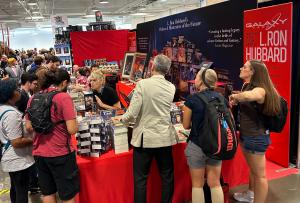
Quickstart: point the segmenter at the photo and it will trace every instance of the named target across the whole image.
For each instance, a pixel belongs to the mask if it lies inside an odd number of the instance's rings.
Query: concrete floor
[[[269,190],[268,197],[266,203],[300,203],[300,174],[296,174],[298,175],[292,175],[279,179],[269,181]],[[0,203],[10,203],[9,194],[9,192],[2,189],[9,189],[9,178],[8,174],[4,173],[0,170]],[[29,202],[32,203],[40,203],[42,202],[40,196],[41,195],[29,195]],[[244,185],[245,186],[241,186],[231,189],[231,193],[238,191],[242,191],[244,190],[248,187]],[[230,203],[236,203],[238,202],[234,201],[231,197]]]

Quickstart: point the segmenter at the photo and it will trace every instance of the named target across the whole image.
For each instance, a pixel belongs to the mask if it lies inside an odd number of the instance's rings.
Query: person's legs
[[[192,203],[203,203],[205,202],[204,197],[203,187],[204,183],[205,168],[199,168],[195,169],[190,167],[190,172],[192,183]]]
[[[268,182],[266,178],[265,171],[265,155],[263,154],[254,154],[246,152],[245,153],[245,157],[249,166],[250,170],[253,175],[254,183],[254,203],[264,203],[266,199],[268,191]]]
[[[147,180],[152,160],[154,155],[151,149],[138,148],[134,148],[133,155],[133,165],[134,185],[134,203],[146,203],[146,196]]]
[[[206,156],[203,152],[201,148],[197,145],[190,141],[188,144],[186,150],[185,148],[185,153],[187,160],[189,166],[192,184],[192,202],[195,203],[204,203],[205,201],[204,193],[203,188],[205,180],[204,178],[205,174],[205,170],[207,157]]]
[[[46,159],[50,170],[52,174],[56,185],[59,198],[64,202],[70,203],[75,202],[75,197],[77,193],[78,193],[80,189],[79,170],[76,161],[76,156],[75,152],[62,156],[58,157],[54,157],[50,159]]]
[[[75,197],[71,199],[66,201],[61,201],[64,203],[75,203],[76,201],[75,202]]]
[[[56,194],[57,190],[56,185],[54,181],[54,179],[50,170],[47,163],[47,158],[43,157],[35,157],[35,159],[37,170],[39,175],[38,179],[40,188],[43,195],[42,197],[43,203],[56,203]]]
[[[36,164],[34,164],[30,169],[30,179],[29,190],[31,194],[34,194],[39,192],[38,179],[38,174]]]
[[[16,203],[16,197],[15,182],[16,180],[15,179],[14,172],[9,172],[10,178],[10,183],[11,187],[10,188],[10,197],[11,203]]]
[[[170,146],[168,147],[164,147],[156,149],[155,150],[155,158],[157,162],[158,166],[158,167],[162,181],[162,203],[171,203],[172,201],[173,194],[174,190],[174,169],[173,160],[172,147]]]
[[[17,203],[26,203],[28,202],[28,198],[29,180],[29,168],[23,170],[11,173],[10,172],[10,176],[11,176],[14,189],[15,196],[14,194],[15,198],[14,202]],[[13,200],[12,201],[13,203]]]
[[[223,203],[224,201],[224,196],[222,188],[220,184],[221,165],[219,164],[215,166],[209,165],[207,165],[206,170],[207,180],[208,186],[209,186],[211,191],[211,195],[212,203]]]
[[[56,192],[55,194],[49,195],[45,195],[42,197],[43,203],[57,203],[56,198]]]

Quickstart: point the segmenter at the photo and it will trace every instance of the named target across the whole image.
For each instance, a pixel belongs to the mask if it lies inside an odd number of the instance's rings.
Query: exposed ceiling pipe
[[[25,5],[24,1],[18,0],[19,4],[23,7],[27,14],[32,18],[31,12],[26,8],[26,3]]]

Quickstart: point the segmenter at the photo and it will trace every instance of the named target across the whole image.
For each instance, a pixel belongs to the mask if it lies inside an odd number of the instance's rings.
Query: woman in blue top
[[[198,139],[201,134],[200,130],[202,126],[204,121],[205,107],[205,103],[195,94],[189,97],[185,103],[185,105],[183,108],[184,112],[183,117],[183,126],[186,130],[191,128],[191,132],[189,137],[189,141],[185,152],[190,170],[191,177],[192,181],[192,203],[204,203],[204,196],[203,189],[205,173],[206,173],[207,181],[211,191],[212,203],[224,203],[224,198],[222,188],[220,184],[221,165],[221,161],[212,159],[206,156],[200,147],[205,145],[207,143],[200,143],[199,139]],[[204,94],[205,96],[210,97],[218,96],[219,94],[213,90],[217,81],[217,75],[215,71],[211,69],[206,70],[202,68],[198,73],[195,80],[195,85],[198,90],[200,94]],[[204,82],[202,81],[202,77],[206,81]]]

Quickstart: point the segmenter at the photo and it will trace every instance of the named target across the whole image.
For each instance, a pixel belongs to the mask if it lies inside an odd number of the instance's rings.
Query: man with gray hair
[[[127,112],[123,115],[121,121],[126,124],[130,122],[134,122],[133,133],[131,143],[134,147],[133,154],[134,193],[134,203],[146,203],[146,193],[147,179],[153,157],[156,159],[162,181],[162,203],[171,203],[173,194],[174,186],[173,160],[172,151],[172,145],[176,144],[176,133],[170,118],[170,111],[175,92],[175,86],[164,78],[164,75],[170,70],[171,62],[169,58],[163,55],[159,55],[155,57],[153,65],[152,77],[147,79],[141,80],[137,84]]]

